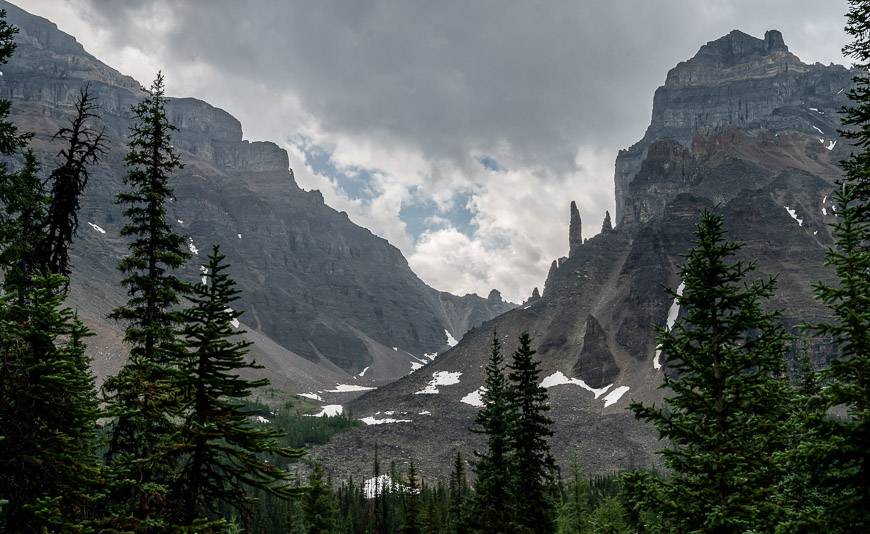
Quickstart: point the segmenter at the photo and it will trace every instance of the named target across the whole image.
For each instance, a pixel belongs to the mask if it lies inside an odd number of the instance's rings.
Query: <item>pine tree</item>
[[[336,518],[337,514],[335,502],[335,496],[329,484],[325,482],[323,469],[321,463],[315,463],[308,479],[308,485],[302,500],[302,505],[306,522],[308,534],[332,534],[335,530],[337,523]]]
[[[401,534],[421,534],[419,497],[420,487],[416,469],[412,461],[407,474],[406,484],[402,491],[404,514],[404,521],[400,530]]]
[[[54,137],[66,141],[66,146],[58,153],[61,163],[51,174],[49,180],[51,184],[51,199],[47,215],[47,238],[40,255],[40,260],[48,271],[68,276],[70,272],[68,249],[78,228],[78,212],[80,199],[89,179],[89,166],[95,165],[106,152],[103,130],[98,131],[91,125],[97,118],[95,112],[97,107],[88,84],[81,91],[75,105],[75,114],[68,127],[61,128]]]
[[[127,221],[120,234],[130,239],[130,254],[120,261],[119,269],[125,276],[121,282],[128,289],[129,301],[110,316],[125,323],[125,341],[131,346],[128,361],[117,376],[107,379],[104,385],[110,415],[113,419],[107,461],[112,470],[115,509],[110,511],[115,527],[144,529],[165,527],[167,483],[171,473],[171,438],[177,430],[176,414],[181,396],[174,386],[174,376],[181,354],[178,331],[182,316],[177,308],[179,296],[187,292],[187,286],[171,272],[185,262],[188,255],[182,248],[183,238],[172,230],[166,220],[166,203],[172,197],[171,174],[182,166],[171,144],[170,134],[174,129],[166,117],[163,76],[159,73],[145,100],[133,107],[135,122],[131,129],[128,152],[125,159],[128,169],[125,182],[131,189],[118,195],[118,202],[123,205]]]
[[[240,376],[240,371],[262,369],[261,365],[246,362],[247,350],[251,343],[237,339],[245,331],[237,330],[240,312],[230,308],[240,293],[226,271],[229,267],[216,245],[208,258],[203,283],[194,285],[190,298],[192,305],[185,313],[184,337],[188,354],[180,365],[176,384],[184,394],[184,402],[180,411],[186,418],[175,440],[175,451],[180,454],[173,482],[175,518],[182,525],[193,525],[196,519],[214,519],[223,505],[229,505],[242,511],[252,502],[244,490],[251,486],[288,499],[293,493],[287,471],[270,462],[264,463],[262,456],[267,455],[280,459],[298,459],[304,452],[280,447],[276,440],[281,434],[271,430],[253,427],[250,423],[255,414],[244,407],[243,402],[254,390],[269,385],[268,379],[250,380]]]
[[[554,506],[552,495],[553,474],[555,470],[555,464],[549,450],[548,438],[552,435],[551,427],[552,421],[545,415],[549,408],[547,389],[540,387],[540,361],[534,359],[535,351],[531,349],[531,339],[527,332],[519,337],[519,346],[514,353],[509,375],[510,385],[510,400],[516,417],[510,429],[510,446],[512,452],[510,462],[515,512],[514,523],[521,532],[552,532],[554,528]]]
[[[475,466],[477,478],[472,505],[472,521],[475,532],[509,532],[513,516],[511,492],[511,474],[508,469],[508,463],[510,459],[510,438],[514,415],[513,406],[509,395],[510,391],[504,372],[504,361],[497,333],[493,331],[490,356],[485,369],[485,379],[482,397],[484,406],[480,409],[476,417],[474,431],[486,435],[487,449],[482,453],[476,453],[477,459]]]
[[[679,273],[685,285],[681,296],[671,292],[687,315],[671,331],[660,330],[658,340],[671,373],[665,375],[663,387],[669,390],[665,408],[634,403],[631,408],[639,419],[652,422],[670,444],[663,452],[666,466],[672,471],[668,479],[658,479],[649,494],[656,500],[647,507],[658,511],[668,529],[680,532],[742,532],[748,530],[770,530],[780,514],[771,497],[778,481],[774,458],[784,445],[783,421],[787,414],[788,389],[783,377],[787,338],[777,313],[764,311],[761,304],[775,292],[774,280],[744,282],[755,265],[729,259],[742,245],[724,239],[722,216],[704,211],[696,230],[695,243]]]

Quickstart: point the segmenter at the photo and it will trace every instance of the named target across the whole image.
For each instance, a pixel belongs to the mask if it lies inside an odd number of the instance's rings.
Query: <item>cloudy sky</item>
[[[586,238],[598,232],[605,210],[613,210],[613,164],[618,150],[638,141],[650,119],[653,92],[676,62],[690,58],[700,46],[737,28],[758,37],[771,27],[781,30],[789,48],[806,62],[845,63],[839,50],[847,39],[842,31],[846,0],[695,0],[453,1],[103,0],[11,0],[22,8],[51,19],[104,62],[146,84],[160,68],[166,73],[169,95],[199,97],[239,117],[248,139],[273,141],[287,148],[299,186],[322,191],[327,203],[400,248],[417,274],[433,287],[461,294],[499,288],[507,299],[521,300],[542,283],[551,260],[567,253],[568,204],[573,199],[579,203]]]

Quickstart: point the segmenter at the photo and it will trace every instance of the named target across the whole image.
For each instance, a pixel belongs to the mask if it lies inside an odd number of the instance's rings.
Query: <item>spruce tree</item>
[[[522,333],[519,339],[519,346],[514,353],[509,375],[510,385],[509,394],[514,413],[514,420],[510,427],[510,444],[511,452],[510,463],[515,514],[514,524],[520,532],[552,532],[554,528],[554,503],[552,497],[552,489],[555,464],[549,450],[548,438],[552,436],[551,421],[545,413],[550,410],[547,391],[540,386],[540,362],[534,358],[536,351],[531,349],[531,339],[528,333]]]
[[[483,406],[476,415],[474,431],[485,435],[487,447],[484,452],[476,452],[477,459],[475,467],[477,477],[472,506],[472,522],[475,532],[509,532],[513,516],[511,474],[508,467],[510,458],[510,436],[515,413],[511,402],[509,385],[505,376],[503,355],[497,333],[493,332],[489,359],[485,369],[484,390],[482,394]]]
[[[813,326],[814,331],[833,340],[837,348],[837,357],[822,374],[821,380],[824,385],[817,398],[821,401],[813,417],[807,418],[805,430],[807,437],[798,447],[806,465],[811,466],[813,488],[824,493],[823,513],[813,506],[804,507],[798,514],[812,526],[821,522],[827,531],[870,531],[870,449],[870,301],[870,168],[870,6],[870,0],[849,0],[846,31],[854,40],[843,48],[843,54],[854,58],[857,75],[852,79],[856,85],[846,93],[851,103],[844,110],[842,135],[851,141],[856,149],[842,165],[846,175],[838,181],[833,195],[836,219],[832,226],[835,243],[827,252],[826,263],[833,268],[837,278],[837,284],[818,283],[815,287],[816,297],[832,311],[833,322]],[[842,416],[832,415],[835,408],[846,410]]]
[[[64,148],[59,152],[60,164],[49,176],[51,201],[47,212],[47,238],[40,252],[40,260],[48,271],[68,276],[70,272],[69,257],[69,247],[78,228],[78,212],[80,201],[89,177],[89,166],[95,165],[106,152],[103,130],[96,130],[92,124],[98,119],[96,113],[97,105],[90,93],[90,88],[87,84],[81,91],[75,105],[75,114],[68,127],[63,127],[55,134],[55,138],[65,142]]]
[[[71,310],[62,306],[64,278],[56,275],[37,276],[30,280],[26,290],[6,292],[0,297],[0,343],[3,353],[3,373],[0,379],[0,419],[5,439],[0,440],[0,497],[7,501],[5,520],[0,522],[7,532],[84,532],[97,493],[96,426],[98,411],[92,377],[82,341],[89,333]]]
[[[556,529],[556,534],[581,534],[586,532],[591,508],[591,488],[588,480],[575,458],[570,465],[570,479],[562,485],[561,498],[557,516]]]
[[[467,509],[469,497],[469,490],[465,470],[465,465],[460,452],[457,451],[454,461],[454,467],[449,479],[449,493],[450,499],[449,508],[450,532],[457,534],[464,534],[469,531],[468,524]]]
[[[167,486],[172,469],[172,437],[177,430],[178,402],[181,396],[174,386],[174,377],[182,352],[178,332],[182,316],[178,309],[179,295],[187,293],[187,286],[172,273],[184,263],[188,255],[183,249],[183,238],[172,230],[166,219],[166,204],[172,196],[171,175],[182,166],[171,142],[172,126],[166,117],[163,75],[158,74],[145,100],[133,107],[134,119],[125,160],[128,170],[124,180],[130,190],[118,194],[118,203],[124,206],[125,224],[120,234],[130,240],[130,254],[119,261],[119,269],[124,275],[122,283],[127,289],[129,301],[112,312],[111,317],[125,323],[125,340],[129,347],[129,358],[119,374],[106,380],[104,389],[112,423],[107,458],[113,477],[113,508],[109,515],[117,518],[114,527],[125,528],[154,529],[164,528]]]
[[[663,408],[635,403],[630,406],[639,419],[652,422],[669,445],[661,454],[672,475],[666,479],[651,479],[649,508],[659,512],[666,527],[674,532],[743,532],[749,530],[770,531],[780,515],[772,499],[779,476],[773,460],[785,443],[783,422],[787,414],[788,389],[783,377],[787,338],[777,313],[765,311],[761,306],[775,291],[774,279],[745,282],[755,265],[731,259],[742,245],[725,240],[722,216],[704,210],[696,230],[694,245],[679,273],[685,285],[681,296],[672,291],[685,315],[670,331],[661,330],[658,338],[668,369],[662,388],[669,390]]]
[[[308,534],[331,534],[335,531],[337,524],[337,513],[334,494],[328,482],[324,480],[324,474],[322,465],[316,461],[309,476],[302,503]]]
[[[293,494],[288,473],[272,461],[300,458],[304,452],[280,447],[276,440],[282,434],[268,429],[255,427],[250,423],[255,413],[243,407],[253,390],[269,385],[268,379],[250,380],[240,376],[242,371],[263,369],[259,364],[246,362],[250,342],[239,340],[243,330],[238,330],[240,312],[231,308],[240,292],[226,272],[229,267],[216,245],[208,258],[203,277],[205,282],[194,285],[189,299],[193,305],[185,311],[185,326],[183,332],[188,354],[180,364],[175,382],[185,398],[179,413],[184,414],[184,422],[174,441],[178,467],[173,476],[173,506],[178,524],[189,526],[199,519],[218,519],[218,512],[225,504],[242,511],[253,502],[245,493],[248,488],[260,489],[288,499]]]
[[[420,487],[416,469],[412,461],[407,474],[406,486],[402,489],[404,520],[400,530],[401,534],[421,534],[420,515],[420,508],[419,499]]]

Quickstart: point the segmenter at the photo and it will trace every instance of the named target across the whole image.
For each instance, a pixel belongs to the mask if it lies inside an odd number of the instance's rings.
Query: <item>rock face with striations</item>
[[[652,121],[642,140],[616,157],[616,226],[606,216],[601,233],[581,243],[576,238],[572,204],[569,257],[553,261],[542,296],[469,332],[457,346],[408,377],[358,398],[349,407],[362,417],[388,408],[410,423],[366,427],[340,436],[324,448],[325,457],[336,458],[336,477],[364,468],[369,458],[358,451],[378,444],[382,460],[413,458],[422,472],[445,474],[457,449],[469,455],[483,444],[469,429],[478,408],[468,402],[484,381],[483,370],[493,329],[499,333],[507,354],[514,349],[519,333],[530,332],[543,366],[542,384],[549,390],[555,434],[551,442],[555,457],[564,464],[575,454],[593,474],[659,463],[657,432],[625,411],[630,400],[661,403],[663,369],[656,352],[655,329],[665,326],[674,303],[664,288],[679,286],[679,268],[691,244],[700,209],[715,209],[724,215],[728,237],[745,242],[741,258],[758,260],[758,277],[778,274],[778,291],[770,306],[780,309],[787,328],[828,318],[828,311],[814,299],[812,283],[833,277],[824,263],[825,249],[833,242],[828,227],[834,210],[829,196],[841,172],[836,163],[848,155],[849,148],[838,136],[838,110],[845,104],[853,73],[841,66],[806,65],[789,52],[779,32],[769,31],[762,40],[737,31],[704,45],[693,58],[674,67],[655,94]],[[440,387],[437,395],[417,394],[437,372],[461,373],[458,384]],[[812,356],[823,365],[831,356],[830,340],[808,339]],[[353,456],[343,452],[353,443]]]
[[[231,272],[243,293],[237,306],[245,312],[242,319],[256,344],[253,350],[279,387],[292,390],[333,385],[340,380],[350,380],[367,367],[366,382],[382,383],[407,374],[422,355],[447,348],[449,336],[459,339],[469,329],[513,307],[495,294],[485,299],[472,294],[459,297],[430,288],[413,273],[399,250],[328,206],[318,191],[304,191],[296,185],[285,151],[273,143],[245,141],[240,122],[226,112],[195,98],[170,98],[167,107],[169,121],[179,129],[172,137],[186,167],[173,177],[176,199],[169,206],[170,221],[178,233],[188,236],[193,257],[182,275],[193,281],[213,244],[219,244],[232,265]],[[10,22],[19,27],[16,51],[0,79],[0,97],[12,100],[12,118],[22,129],[36,132],[33,144],[49,167],[58,148],[50,136],[67,121],[82,85],[89,82],[97,101],[112,151],[94,171],[81,206],[79,236],[74,244],[72,300],[98,335],[92,342],[96,371],[102,376],[116,370],[125,358],[118,325],[105,319],[107,313],[125,299],[115,267],[127,246],[119,234],[123,221],[114,196],[123,189],[125,141],[130,124],[130,106],[143,97],[138,82],[110,68],[86,52],[74,38],[58,30],[54,24],[0,0]]]

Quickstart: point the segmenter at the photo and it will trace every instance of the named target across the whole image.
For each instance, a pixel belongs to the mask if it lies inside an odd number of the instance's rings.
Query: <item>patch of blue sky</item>
[[[374,171],[358,167],[338,168],[332,158],[332,152],[327,150],[320,146],[312,144],[304,140],[300,142],[291,141],[302,151],[305,157],[305,163],[316,173],[331,178],[350,199],[368,201],[377,196],[378,192],[373,186],[373,175]]]
[[[483,156],[478,158],[478,162],[486,169],[495,172],[501,172],[505,170],[499,163],[498,161],[493,158],[489,156]]]
[[[399,214],[400,219],[405,223],[407,231],[415,239],[428,230],[433,230],[446,226],[450,226],[467,235],[472,235],[478,227],[474,221],[474,214],[470,208],[471,193],[466,192],[454,195],[451,207],[446,210],[439,210],[437,204],[432,200],[413,195],[416,200],[403,206]]]

